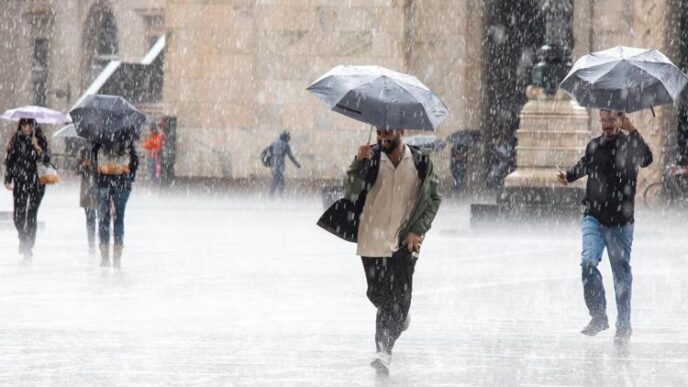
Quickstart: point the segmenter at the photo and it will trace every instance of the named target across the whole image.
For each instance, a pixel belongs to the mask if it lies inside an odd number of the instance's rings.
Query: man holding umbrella
[[[345,183],[345,195],[352,200],[358,200],[362,195],[364,201],[358,232],[357,255],[361,256],[368,287],[367,296],[377,309],[375,338],[377,353],[371,365],[378,374],[388,374],[393,346],[404,330],[408,328],[414,270],[423,238],[429,229],[441,202],[441,197],[438,191],[438,178],[434,171],[430,157],[403,143],[403,130],[387,130],[377,127],[377,146],[362,145],[347,172]]]
[[[558,179],[564,185],[588,175],[584,203],[586,207],[582,224],[583,245],[581,263],[585,302],[592,318],[590,323],[580,332],[586,335],[593,336],[609,327],[606,312],[605,292],[601,274],[597,268],[606,247],[613,274],[618,314],[617,315],[615,342],[624,343],[629,340],[632,332],[630,320],[632,275],[630,263],[634,226],[634,199],[636,191],[638,170],[651,164],[653,157],[650,149],[629,119],[623,113],[601,109],[600,116],[603,135],[594,139],[587,145],[585,154],[577,164],[566,172],[560,172]],[[628,134],[622,133],[623,128]]]
[[[559,182],[564,185],[588,175],[584,202],[585,211],[582,223],[582,249],[581,264],[585,303],[592,318],[590,322],[581,332],[586,335],[593,336],[608,328],[605,293],[600,272],[597,268],[606,247],[613,274],[617,308],[616,334],[614,340],[618,345],[629,342],[632,332],[630,317],[631,308],[632,276],[630,263],[634,226],[634,202],[637,186],[637,175],[640,168],[649,166],[653,160],[652,152],[632,123],[625,114],[658,105],[673,103],[688,82],[688,77],[658,51],[626,47],[617,47],[586,55],[577,61],[560,86],[564,90],[581,105],[600,109],[600,118],[603,134],[588,143],[585,154],[574,167],[558,175]]]
[[[389,373],[393,346],[403,331],[408,327],[414,269],[424,236],[429,230],[440,205],[439,180],[429,156],[415,147],[404,144],[404,129],[433,130],[448,114],[446,107],[430,90],[413,76],[374,66],[337,66],[314,83],[307,89],[329,105],[332,110],[372,125],[377,132],[377,145],[362,145],[347,171],[344,186],[345,197],[332,205],[318,221],[319,226],[348,241],[357,243],[357,253],[361,258],[367,282],[367,296],[377,309],[375,339],[376,355],[371,364],[377,374],[383,376]]]

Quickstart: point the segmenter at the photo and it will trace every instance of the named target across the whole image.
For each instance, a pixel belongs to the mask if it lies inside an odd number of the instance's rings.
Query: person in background
[[[19,253],[26,259],[33,258],[33,248],[35,244],[37,228],[37,213],[45,192],[45,185],[41,184],[39,180],[37,163],[50,164],[50,152],[47,139],[35,120],[31,119],[21,119],[18,124],[17,129],[8,144],[5,160],[6,169],[4,182],[6,189],[12,191],[14,201],[13,220],[19,236]]]
[[[97,214],[96,192],[95,179],[95,171],[91,159],[91,155],[89,147],[85,146],[80,149],[78,163],[76,169],[81,178],[80,191],[80,206],[85,210],[87,235],[89,250],[89,254],[93,255],[95,252],[95,238]]]
[[[301,168],[301,166],[295,158],[289,145],[290,137],[290,133],[285,130],[280,134],[279,138],[270,145],[271,155],[271,164],[272,182],[270,188],[270,195],[272,196],[276,192],[283,193],[285,188],[284,174],[285,164],[285,158],[288,157],[297,168]]]
[[[146,164],[146,169],[148,177],[151,182],[158,182],[159,178],[158,167],[160,163],[160,157],[162,146],[162,142],[163,140],[158,127],[154,124],[150,129],[152,134],[143,142],[143,148],[147,151],[145,160]]]

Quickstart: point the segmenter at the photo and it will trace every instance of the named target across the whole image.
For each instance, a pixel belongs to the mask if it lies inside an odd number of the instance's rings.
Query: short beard
[[[389,148],[382,147],[382,141],[379,141],[378,144],[380,148],[384,153],[388,155],[392,153],[398,148],[401,143],[401,139],[400,137],[396,137],[388,142],[390,144]]]

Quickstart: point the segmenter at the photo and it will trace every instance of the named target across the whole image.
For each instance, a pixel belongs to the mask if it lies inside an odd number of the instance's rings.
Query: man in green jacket
[[[408,326],[414,268],[422,242],[438,210],[441,200],[438,188],[439,181],[429,157],[417,149],[403,143],[404,130],[386,130],[377,128],[377,145],[362,145],[348,170],[344,185],[345,194],[348,199],[362,206],[357,235],[357,254],[361,257],[368,285],[367,296],[377,309],[375,338],[377,353],[371,365],[379,375],[388,375],[391,361],[391,352],[395,342]]]

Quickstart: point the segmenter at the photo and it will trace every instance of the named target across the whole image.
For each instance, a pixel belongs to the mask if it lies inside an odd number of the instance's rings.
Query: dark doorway
[[[536,51],[544,42],[545,31],[544,20],[540,12],[542,0],[486,0],[484,4],[485,18],[484,40],[482,46],[483,89],[482,100],[483,109],[481,123],[485,149],[486,180],[488,188],[496,188],[502,185],[504,177],[513,170],[515,163],[516,130],[518,129],[520,111],[526,102],[525,89],[530,83],[530,75],[533,64],[537,61]]]

